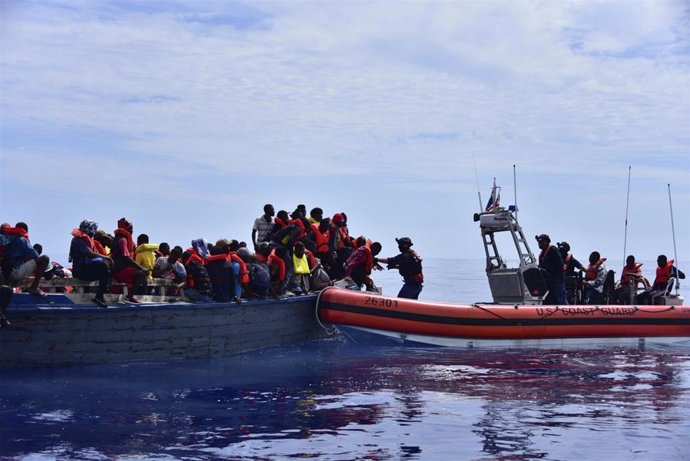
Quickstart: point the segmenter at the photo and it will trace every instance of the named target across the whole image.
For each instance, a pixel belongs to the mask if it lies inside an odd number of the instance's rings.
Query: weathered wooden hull
[[[19,304],[9,307],[8,316],[13,325],[0,330],[0,364],[68,364],[186,359],[224,356],[272,347],[297,344],[324,337],[325,333],[315,317],[315,295],[274,300],[258,300],[243,302],[240,306],[233,303],[212,303],[204,304],[172,303],[129,305],[113,305],[104,310],[91,305],[45,304]]]
[[[560,344],[564,340],[573,340],[581,342],[598,342],[602,339],[622,339],[667,338],[673,341],[690,341],[690,306],[562,306],[482,304],[472,305],[457,305],[378,296],[374,294],[335,288],[328,288],[322,294],[318,303],[319,316],[324,323],[356,328],[369,333],[378,333],[382,336],[431,345],[475,344],[479,341],[499,343],[532,345],[551,342]]]

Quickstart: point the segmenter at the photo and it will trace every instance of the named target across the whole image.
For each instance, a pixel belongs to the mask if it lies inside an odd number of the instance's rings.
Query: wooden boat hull
[[[387,297],[369,293],[335,288],[328,288],[319,297],[317,309],[321,321],[339,326],[353,327],[372,333],[377,331],[390,337],[396,337],[427,344],[448,345],[450,339],[524,342],[532,340],[537,343],[548,340],[607,338],[672,338],[679,341],[690,340],[690,306],[560,306],[483,304],[465,305],[446,304]]]
[[[187,303],[131,304],[112,305],[107,310],[90,305],[71,305],[65,296],[51,295],[41,305],[27,295],[16,295],[7,313],[12,326],[0,329],[0,364],[67,364],[142,361],[199,358],[223,356],[273,347],[297,344],[324,337],[325,333],[314,316],[316,295],[292,297],[279,300],[256,300],[244,302],[240,305],[225,303],[191,304]]]

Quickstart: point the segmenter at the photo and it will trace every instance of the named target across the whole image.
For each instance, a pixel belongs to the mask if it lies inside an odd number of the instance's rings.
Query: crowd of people
[[[606,259],[597,251],[591,251],[586,267],[572,256],[570,245],[566,242],[558,242],[554,247],[549,236],[544,233],[535,237],[541,251],[538,258],[540,268],[544,275],[548,292],[544,300],[544,304],[553,305],[580,304],[604,304],[612,301],[621,304],[653,304],[655,299],[671,292],[670,281],[684,279],[686,275],[674,265],[674,260],[668,260],[666,255],[658,255],[654,282],[650,283],[642,274],[641,263],[637,262],[634,255],[627,256],[625,265],[622,270],[620,279],[617,283],[612,279],[614,271],[609,271],[605,265]],[[606,288],[612,288],[612,293],[605,293]],[[644,289],[638,294],[638,288]],[[606,298],[610,294],[612,299]]]
[[[213,244],[202,238],[193,240],[189,247],[150,243],[148,234],[135,236],[133,222],[121,217],[112,235],[100,228],[96,222],[84,219],[73,231],[69,254],[71,276],[78,279],[98,282],[93,303],[107,309],[105,294],[112,290],[114,284],[127,286],[127,301],[138,304],[140,296],[155,293],[160,283],[152,283],[153,279],[162,279],[172,291],[194,302],[240,302],[249,299],[307,293],[321,289],[345,277],[360,289],[374,291],[376,287],[370,276],[373,270],[381,268],[379,262],[387,264],[389,269],[398,269],[405,282],[398,296],[417,299],[422,289],[422,258],[412,249],[413,243],[409,236],[396,239],[400,254],[387,258],[378,258],[382,245],[363,236],[351,237],[345,213],[336,213],[331,217],[324,217],[322,208],[312,208],[307,216],[305,205],[298,205],[292,213],[283,210],[277,211],[268,203],[252,226],[251,249],[244,241],[220,239]],[[0,228],[0,279],[2,283],[0,321],[4,325],[9,323],[4,313],[13,291],[11,287],[21,285],[26,279],[33,279],[26,291],[37,297],[47,296],[40,288],[40,280],[52,277],[60,266],[43,253],[39,245],[30,245],[28,224],[21,222],[13,226],[4,223]]]

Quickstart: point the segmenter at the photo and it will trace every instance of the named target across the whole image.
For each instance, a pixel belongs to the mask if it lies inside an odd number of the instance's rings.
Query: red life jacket
[[[286,227],[287,225],[287,223],[283,220],[281,218],[275,217],[274,220],[275,223],[279,225],[281,229]]]
[[[206,263],[221,261],[225,262],[229,261],[229,255],[224,253],[219,253],[221,254],[211,255],[206,257],[205,262]]]
[[[302,220],[298,218],[289,221],[289,224],[297,226],[300,230],[300,232],[297,238],[297,240],[299,240],[306,236],[306,229],[304,224]]]
[[[279,279],[281,282],[285,280],[286,274],[286,265],[284,260],[276,255],[274,250],[268,257],[269,265],[272,261],[277,264],[279,268]]]
[[[28,232],[24,229],[20,227],[14,227],[7,225],[9,224],[4,224],[2,227],[2,232],[7,235],[11,235],[20,236],[26,238],[28,241],[29,237],[29,236]]]
[[[641,269],[642,263],[635,263],[631,266],[627,265],[623,268],[622,272],[621,281],[621,285],[628,286],[636,281],[631,275],[641,275]]]
[[[201,257],[197,251],[196,251],[192,246],[185,251],[190,253],[190,256],[185,264],[185,266],[189,265],[192,261],[197,261],[200,265],[205,265],[205,259]],[[222,255],[220,256],[224,256],[226,255]]]
[[[606,260],[606,258],[600,258],[596,263],[592,264],[589,265],[586,271],[585,276],[585,280],[591,281],[596,279],[598,271],[600,267]]]
[[[84,233],[80,230],[76,228],[73,230],[71,234],[73,237],[81,239],[85,241],[87,245],[90,250],[94,251],[95,246],[94,245],[95,241],[88,235]],[[103,254],[105,253],[100,253]]]
[[[127,247],[131,257],[134,257],[134,244],[131,233],[128,231],[124,229],[119,228],[114,231],[114,235],[117,237],[118,236],[125,238],[127,242]]]
[[[242,285],[246,285],[249,283],[250,279],[249,273],[245,262],[239,256],[236,252],[230,252],[230,260],[239,264],[240,268],[240,281]]]
[[[344,227],[337,227],[337,235],[336,250],[340,250],[347,246],[351,246],[350,241],[349,232],[347,227],[343,226]]]
[[[313,223],[311,226],[313,232],[315,236],[316,250],[317,254],[327,253],[329,250],[329,231],[321,232],[318,223]]]
[[[657,267],[656,272],[656,276],[654,286],[666,286],[670,277],[672,268],[675,260],[669,260],[664,267]]]
[[[305,248],[305,254],[307,257],[309,268],[312,269],[316,266],[316,259],[313,253],[309,250]]]

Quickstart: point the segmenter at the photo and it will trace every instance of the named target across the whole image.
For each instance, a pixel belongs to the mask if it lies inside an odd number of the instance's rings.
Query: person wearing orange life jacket
[[[685,279],[685,274],[676,267],[674,265],[674,260],[668,260],[666,255],[658,255],[657,262],[656,277],[651,288],[641,293],[637,297],[637,304],[652,304],[655,297],[667,295],[670,291],[669,281],[671,278],[680,279]]]
[[[348,259],[345,265],[345,275],[353,279],[360,289],[364,285],[367,291],[374,291],[374,284],[369,276],[376,267],[380,270],[380,266],[374,264],[374,259],[380,252],[383,246],[378,242],[371,242],[370,240],[358,247]]]
[[[589,257],[589,264],[586,270],[584,278],[584,285],[586,286],[585,297],[585,304],[598,304],[603,302],[603,296],[604,285],[608,271],[605,264],[606,258],[602,258],[599,252],[593,251]]]
[[[413,243],[409,237],[395,238],[400,252],[397,256],[388,258],[374,258],[374,263],[381,262],[387,264],[388,269],[398,269],[402,277],[404,282],[403,286],[398,294],[399,298],[417,299],[423,288],[422,257],[412,249]]]
[[[96,294],[93,302],[101,308],[108,308],[104,296],[104,295],[109,288],[111,280],[111,275],[112,259],[98,250],[93,239],[99,225],[93,221],[83,219],[78,228],[72,231],[73,238],[71,243],[69,256],[72,263],[72,271],[75,278],[90,281],[98,281],[99,283]]]
[[[220,239],[214,245],[209,248],[209,255],[205,259],[205,266],[208,273],[211,284],[214,300],[220,302],[226,302],[234,297],[237,301],[239,298],[234,296],[236,282],[230,260],[228,240]]]
[[[616,287],[616,299],[621,304],[634,304],[638,286],[641,282],[644,285],[645,289],[649,289],[649,283],[647,279],[643,277],[641,268],[642,264],[635,261],[635,255],[628,255],[626,259],[626,263],[621,272],[621,278]]]
[[[539,262],[539,267],[545,275],[545,280],[548,290],[548,294],[544,299],[543,303],[549,305],[568,305],[563,275],[564,271],[564,262],[559,250],[551,244],[550,237],[546,234],[535,235],[535,238],[541,251],[538,258]]]
[[[333,252],[329,244],[330,234],[330,218],[324,218],[318,223],[312,223],[309,232],[311,238],[315,243],[315,255],[321,262],[324,269],[329,275],[333,279],[331,275],[334,261],[333,256]]]
[[[287,248],[281,246],[274,249],[268,257],[268,268],[270,276],[271,285],[270,286],[270,292],[275,299],[279,299],[284,292],[288,282],[290,279],[289,275],[287,259],[289,255]]]
[[[344,277],[344,268],[347,260],[353,252],[352,244],[347,226],[345,213],[336,213],[331,220],[331,225],[329,231],[329,246],[332,252],[333,264],[331,274],[332,279],[339,279]]]
[[[0,270],[0,328],[3,328],[11,326],[11,322],[6,318],[6,311],[13,294],[13,290],[8,281],[6,284],[5,281],[2,270]],[[3,223],[0,227],[0,267],[1,265],[6,245],[10,242],[10,238],[9,234],[6,234],[6,230],[12,227],[7,223]]]
[[[212,288],[207,269],[205,265],[208,254],[208,247],[205,239],[197,239],[192,241],[192,246],[184,251],[181,259],[187,273],[187,278],[186,287],[183,294],[192,301],[199,302],[208,302],[212,301]]]
[[[126,218],[121,218],[117,224],[118,228],[114,232],[114,236],[111,251],[111,257],[114,263],[112,275],[114,280],[118,282],[127,284],[131,290],[127,298],[131,302],[136,303],[140,302],[134,296],[134,292],[141,294],[144,290],[146,284],[147,276],[149,271],[135,261],[135,248],[132,236],[133,226]]]
[[[47,255],[39,255],[30,243],[28,229],[28,225],[23,222],[18,222],[14,227],[4,226],[4,234],[7,241],[4,247],[2,259],[0,263],[0,267],[3,273],[4,279],[16,285],[33,275],[34,277],[30,287],[27,291],[35,296],[44,297],[48,296],[39,287],[39,282],[52,267],[50,259]]]

